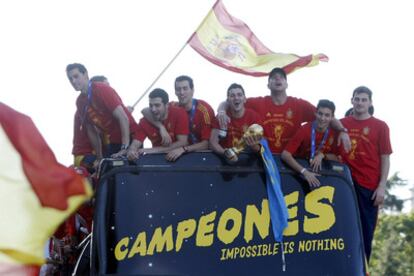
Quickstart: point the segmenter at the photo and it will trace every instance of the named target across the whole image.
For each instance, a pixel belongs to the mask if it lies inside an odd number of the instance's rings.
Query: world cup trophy
[[[224,154],[227,159],[232,162],[234,162],[238,161],[238,156],[240,152],[244,150],[247,144],[246,143],[245,139],[252,138],[256,141],[258,141],[263,137],[263,133],[264,131],[262,126],[258,124],[253,124],[248,127],[246,131],[243,135],[242,139],[239,140],[236,145],[235,145],[231,148],[229,148],[225,149]]]

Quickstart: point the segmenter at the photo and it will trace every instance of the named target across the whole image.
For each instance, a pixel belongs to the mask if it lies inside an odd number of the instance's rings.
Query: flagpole
[[[137,100],[132,106],[132,108],[136,108],[135,107],[150,90],[154,85],[160,78],[171,65],[181,53],[187,45],[188,42],[186,41],[185,43],[177,53],[171,60],[167,65],[160,73],[156,78],[145,91]]]
[[[219,2],[221,0],[217,0],[213,6],[213,7],[207,14],[196,29],[196,30],[185,43],[177,53],[171,60],[167,65],[156,78],[145,91],[135,102],[132,106],[132,112],[135,107],[150,90],[154,85],[161,77],[165,72],[177,58],[181,53],[196,33],[197,31],[204,22],[208,16],[209,14]]]

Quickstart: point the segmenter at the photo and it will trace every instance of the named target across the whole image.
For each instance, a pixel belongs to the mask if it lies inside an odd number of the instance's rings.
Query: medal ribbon
[[[312,124],[311,139],[311,153],[310,160],[314,160],[313,159],[315,156],[316,132],[316,122],[315,120]],[[329,130],[329,128],[327,128],[324,133],[323,138],[318,147],[317,152],[319,152],[322,148],[326,142],[328,136]]]
[[[192,106],[191,110],[189,114],[189,129],[190,133],[189,137],[190,139],[190,143],[193,144],[198,142],[198,140],[195,135],[193,131],[192,132],[192,127],[195,114],[197,106],[198,103],[196,99],[192,99]]]

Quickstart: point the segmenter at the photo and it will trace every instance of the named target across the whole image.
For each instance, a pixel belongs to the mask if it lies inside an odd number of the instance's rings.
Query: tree
[[[370,262],[370,268],[369,270],[371,275],[399,275],[403,276],[414,275],[414,214],[413,212],[409,214],[400,214],[396,215],[381,213],[380,216],[373,243],[373,251]]]
[[[389,191],[398,186],[403,186],[407,185],[407,181],[403,179],[402,179],[398,176],[398,172],[396,172],[387,180],[386,187],[386,192],[383,206],[384,210],[395,212],[395,211],[400,212],[403,208],[404,204],[404,200],[400,199]]]

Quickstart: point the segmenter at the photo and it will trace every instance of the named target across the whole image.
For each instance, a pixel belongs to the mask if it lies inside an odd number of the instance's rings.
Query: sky
[[[88,69],[90,75],[105,75],[126,104],[131,106],[146,90],[184,45],[214,4],[215,0],[157,0],[145,1],[123,0],[76,0],[66,1],[44,0],[0,1],[0,74],[1,82],[0,101],[31,117],[56,155],[59,162],[69,166],[72,162],[71,152],[73,132],[73,117],[77,95],[66,78],[65,68],[68,63],[82,62]],[[321,98],[333,100],[337,106],[336,117],[340,118],[351,105],[350,100],[354,88],[362,84],[372,89],[376,117],[387,122],[390,128],[392,148],[390,177],[395,171],[413,187],[414,179],[412,172],[412,147],[413,133],[411,120],[414,116],[412,105],[414,88],[411,75],[414,62],[412,31],[414,20],[409,0],[356,0],[340,1],[318,0],[253,0],[223,0],[224,5],[233,16],[243,20],[266,46],[275,52],[303,55],[323,53],[330,58],[329,62],[313,67],[301,69],[288,76],[288,95],[303,98],[316,105]],[[208,62],[187,46],[154,85],[168,91],[171,99],[175,99],[173,83],[176,76],[184,74],[191,76],[195,83],[195,97],[208,101],[216,111],[219,102],[225,99],[227,87],[234,82],[242,84],[248,96],[264,96],[269,94],[266,77],[258,78],[233,73]],[[408,188],[395,191],[402,198],[411,197]],[[135,109],[140,110],[149,104],[145,96]],[[134,112],[135,119],[140,120],[140,112]]]

